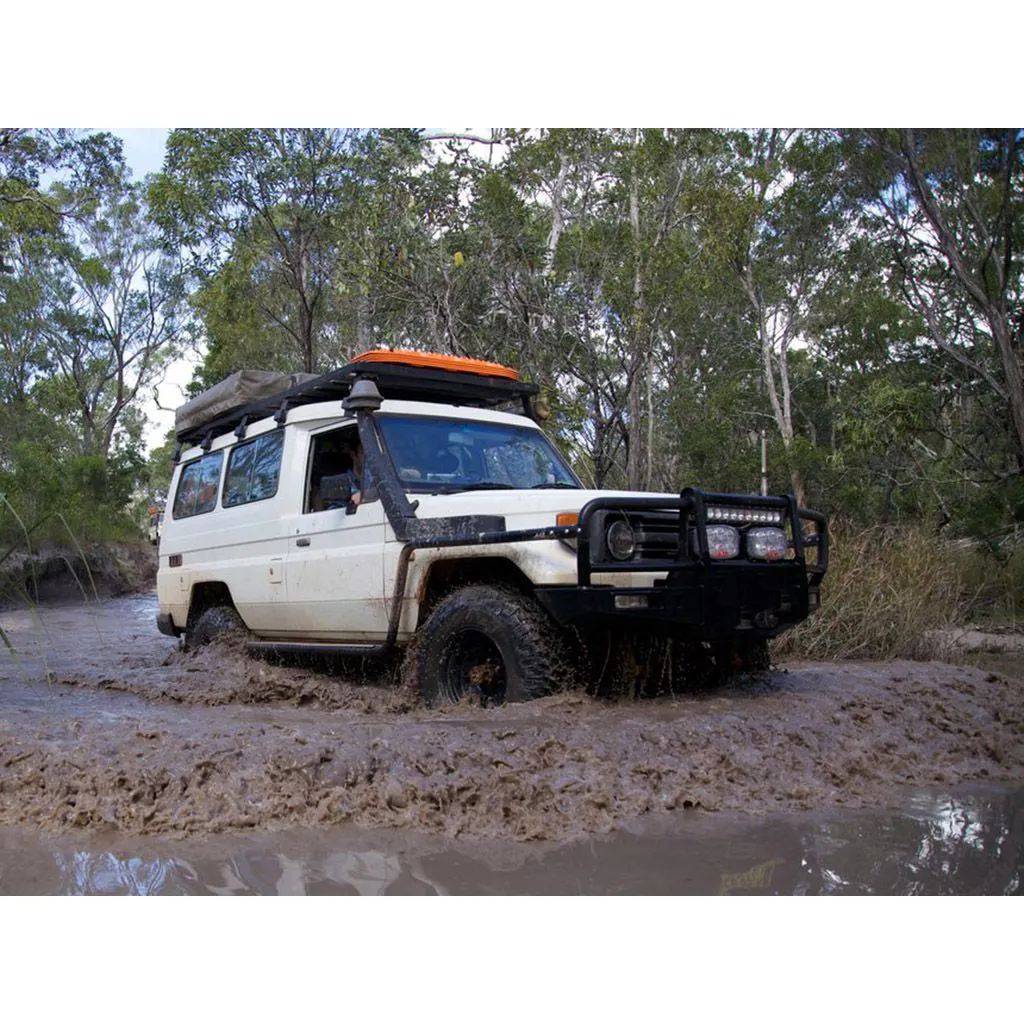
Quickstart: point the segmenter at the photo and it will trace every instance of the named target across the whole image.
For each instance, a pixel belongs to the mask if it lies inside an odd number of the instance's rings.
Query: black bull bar
[[[691,639],[714,640],[744,635],[773,636],[805,619],[820,603],[819,587],[829,564],[827,519],[820,513],[799,507],[794,496],[752,496],[707,492],[689,487],[676,498],[655,497],[629,498],[611,496],[592,499],[580,512],[577,537],[578,583],[574,586],[537,587],[536,596],[558,622],[581,626],[618,624]],[[786,557],[772,563],[743,557],[719,561],[711,557],[707,534],[708,507],[757,513],[776,511],[787,537]],[[603,539],[609,522],[617,518],[642,525],[657,518],[662,539],[675,533],[675,549],[673,557],[646,557],[642,547],[634,558],[619,561],[610,554]],[[649,587],[593,584],[593,576],[618,573],[665,573]]]

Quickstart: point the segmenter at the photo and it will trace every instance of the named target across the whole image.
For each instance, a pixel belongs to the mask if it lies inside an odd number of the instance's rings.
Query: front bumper
[[[569,586],[536,588],[535,595],[555,620],[564,625],[585,629],[619,626],[641,631],[695,640],[724,640],[738,635],[772,637],[804,620],[818,605],[818,586],[809,584],[803,566],[792,564],[757,567],[734,565],[711,566],[673,574],[673,578],[653,587]]]

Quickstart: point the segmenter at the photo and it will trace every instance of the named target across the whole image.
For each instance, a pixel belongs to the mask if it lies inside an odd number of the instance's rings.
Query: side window
[[[229,507],[270,498],[277,494],[283,446],[283,431],[278,430],[235,446],[230,453],[224,488],[223,505]]]
[[[333,507],[320,489],[323,479],[346,473],[352,474],[352,484],[360,490],[363,504],[377,499],[368,467],[362,465],[361,449],[356,428],[352,425],[316,435],[311,442],[307,470],[308,478],[304,510],[308,512],[317,512]]]
[[[216,506],[217,492],[223,458],[223,453],[219,451],[205,455],[183,467],[180,477],[172,511],[173,518],[178,519],[209,512]]]

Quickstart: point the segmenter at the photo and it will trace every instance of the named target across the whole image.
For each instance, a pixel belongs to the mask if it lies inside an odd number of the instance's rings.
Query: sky
[[[170,131],[170,128],[102,128],[123,140],[126,161],[136,177],[141,179],[147,174],[160,170],[163,161],[166,139]]]

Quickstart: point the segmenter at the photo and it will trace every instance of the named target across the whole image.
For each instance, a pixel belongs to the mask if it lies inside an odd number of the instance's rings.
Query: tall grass
[[[13,504],[8,499],[6,494],[0,493],[0,514],[9,512],[17,526],[25,545],[26,552],[31,556],[31,529],[27,527],[24,521]],[[16,541],[0,559],[0,567],[17,552],[18,542]],[[35,565],[30,561],[28,565],[35,590],[39,586],[36,578]],[[2,587],[0,587],[0,596],[2,596]]]
[[[70,539],[76,550],[87,575],[93,598],[99,602],[99,595],[87,556],[73,530],[61,513],[57,513],[57,517],[64,526]],[[84,600],[88,600],[89,595],[75,571],[70,560],[65,559],[68,569],[83,595]]]
[[[819,660],[862,659],[927,659],[943,655],[949,647],[946,632],[965,622],[974,603],[962,560],[955,546],[918,527],[889,527],[859,528],[839,527],[833,535],[829,570],[822,587],[822,608],[798,627],[775,642],[774,652],[777,657],[795,657]]]
[[[974,595],[970,612],[972,621],[980,625],[1016,626],[1024,622],[1024,544],[1016,543],[1013,538],[1006,538],[998,547],[974,546],[963,548],[959,553],[959,562],[966,589]]]

